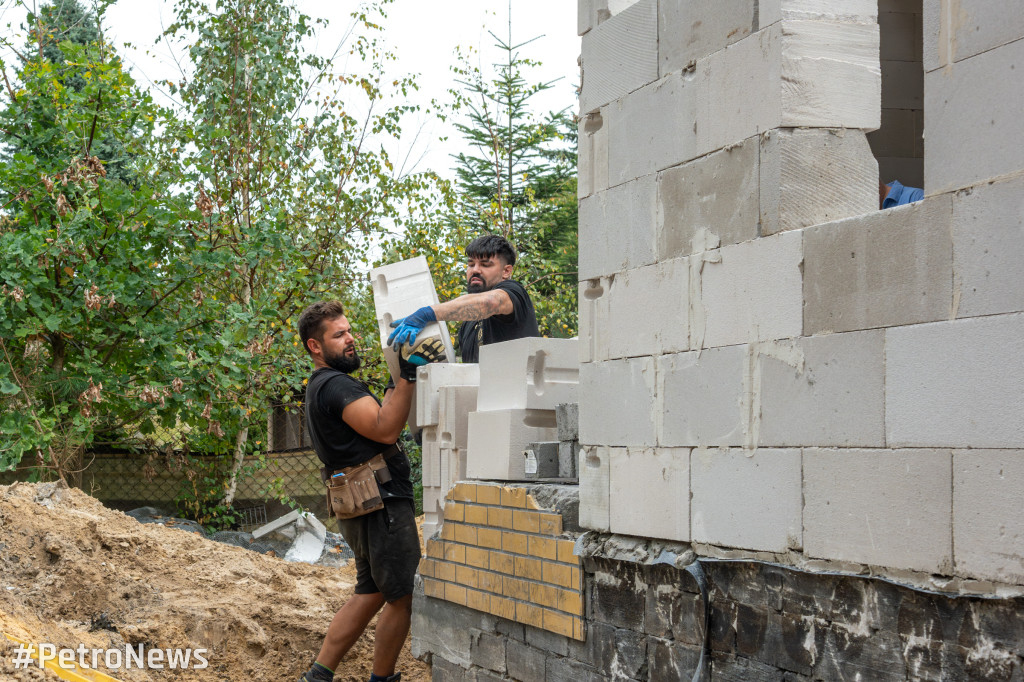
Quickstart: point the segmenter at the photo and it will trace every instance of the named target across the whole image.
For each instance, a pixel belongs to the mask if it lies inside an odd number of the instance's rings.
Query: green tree
[[[268,405],[295,396],[310,366],[294,330],[299,310],[315,298],[340,296],[348,302],[366,296],[364,263],[368,246],[386,229],[400,228],[431,207],[424,198],[434,183],[430,176],[399,176],[382,141],[400,135],[402,117],[417,107],[389,100],[389,92],[406,96],[415,87],[411,79],[384,80],[385,65],[391,57],[379,43],[383,3],[354,12],[350,44],[345,46],[365,73],[340,72],[333,61],[305,52],[303,43],[313,36],[317,24],[280,0],[222,0],[214,9],[202,0],[183,0],[168,35],[188,44],[193,71],[168,86],[182,106],[166,111],[162,153],[174,162],[182,185],[192,189],[192,204],[178,216],[190,234],[185,262],[197,272],[189,304],[200,320],[187,333],[172,365],[204,406],[191,433],[191,448],[225,455],[223,484],[209,496],[223,508],[233,503],[237,481],[247,459],[261,451]],[[371,313],[357,324],[365,332],[376,327]]]
[[[172,411],[177,400],[160,368],[167,349],[174,346],[180,322],[165,315],[177,285],[186,275],[175,252],[186,234],[160,199],[173,179],[146,160],[144,141],[153,131],[157,113],[151,100],[123,69],[112,47],[105,41],[49,43],[50,30],[35,30],[36,50],[26,54],[12,81],[4,70],[8,99],[0,119],[7,145],[0,161],[0,191],[5,197],[0,224],[0,393],[0,468],[12,466],[31,453],[39,465],[56,467],[61,477],[73,470],[85,446],[122,432],[148,413]],[[99,135],[125,150],[124,167],[133,177],[131,184],[109,172],[107,160],[96,154]],[[30,16],[30,26],[43,27],[42,18]]]
[[[542,333],[549,336],[573,336],[576,332],[577,283],[576,125],[566,110],[536,114],[532,98],[555,83],[529,83],[526,73],[539,64],[521,53],[532,41],[513,43],[510,25],[507,41],[491,33],[504,60],[487,72],[473,65],[468,55],[461,55],[453,69],[459,89],[453,89],[455,113],[464,115],[454,125],[472,150],[456,156],[455,200],[448,208],[443,224],[423,227],[406,239],[405,254],[423,250],[433,255],[432,270],[441,290],[455,295],[463,290],[463,249],[468,240],[486,231],[501,234],[511,241],[521,256],[515,274],[531,290]]]

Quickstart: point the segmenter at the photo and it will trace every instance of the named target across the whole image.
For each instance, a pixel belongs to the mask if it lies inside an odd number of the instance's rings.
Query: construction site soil
[[[211,541],[197,534],[153,524],[145,525],[75,489],[52,483],[0,485],[0,632],[28,642],[52,644],[59,648],[116,649],[143,644],[145,649],[207,649],[208,667],[185,669],[116,669],[98,669],[120,680],[269,681],[295,680],[313,662],[330,619],[352,592],[355,575],[354,565],[336,568],[286,562],[278,558]],[[367,681],[371,671],[374,622],[339,667],[335,680]],[[57,680],[55,673],[31,667],[16,671],[12,658],[15,644],[0,636],[0,680]],[[430,680],[429,667],[411,657],[407,643],[397,665],[405,681]]]

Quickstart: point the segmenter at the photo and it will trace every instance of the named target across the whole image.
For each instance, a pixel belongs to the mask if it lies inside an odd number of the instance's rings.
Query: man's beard
[[[489,290],[489,288],[483,280],[476,281],[467,281],[467,293],[480,293]]]
[[[361,364],[361,360],[357,352],[353,348],[353,352],[351,356],[344,353],[336,355],[330,355],[324,354],[324,360],[328,366],[343,373],[350,374],[358,369]]]

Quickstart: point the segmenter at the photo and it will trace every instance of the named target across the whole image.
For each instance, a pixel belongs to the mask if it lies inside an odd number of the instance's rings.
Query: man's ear
[[[321,354],[322,350],[320,341],[314,338],[309,338],[306,342],[307,347],[311,354],[315,356]]]
[[[502,280],[506,280],[510,279],[514,269],[514,265],[507,264],[503,266],[502,273]]]

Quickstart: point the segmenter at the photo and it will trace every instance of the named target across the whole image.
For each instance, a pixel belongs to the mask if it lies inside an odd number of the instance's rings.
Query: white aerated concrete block
[[[580,366],[580,395],[584,397],[580,402],[580,443],[585,444],[619,445],[626,446],[652,446],[656,445],[655,420],[655,363],[653,358],[639,358],[584,364]],[[607,399],[593,399],[603,397]]]
[[[444,496],[459,480],[467,479],[466,468],[466,460],[467,450],[464,448],[458,448],[443,446],[440,449],[441,475],[441,484],[440,488]]]
[[[607,317],[611,277],[601,277],[579,283],[578,299],[579,359],[582,363],[607,359],[607,329],[603,322]]]
[[[577,0],[578,8],[578,35],[582,36],[598,25],[598,12],[602,7],[606,5],[606,0]]]
[[[858,130],[780,129],[763,137],[760,162],[760,206],[761,234],[772,234],[782,231],[810,226],[878,211],[878,167],[864,133]]]
[[[606,316],[597,320],[598,341],[606,344],[597,357],[606,358],[638,357],[685,350],[688,346],[688,316],[689,258],[677,258],[615,275],[612,279],[607,297]]]
[[[925,114],[927,122],[925,165],[926,192],[934,194],[977,184],[988,179],[1024,170],[1024,156],[1017,141],[1024,139],[1024,118],[1021,114],[1021,103],[1024,99],[1024,78],[1019,77],[1024,70],[1024,40],[1019,40],[925,75]]]
[[[740,446],[746,444],[746,422],[748,417],[746,404],[748,357],[746,346],[741,345],[658,357],[658,404],[656,409],[660,422],[658,443],[664,446]]]
[[[782,126],[842,127],[874,130],[879,127],[882,97],[879,61],[879,30],[877,24],[839,23],[828,21],[782,21],[783,61],[781,74],[782,94]]]
[[[879,5],[876,0],[844,0],[840,3],[833,0],[759,0],[758,5],[759,10],[760,26],[764,27],[783,19],[835,21],[849,23],[875,23]]]
[[[880,59],[910,62],[918,62],[918,68],[920,72],[921,53],[920,34],[922,18],[920,5],[917,5],[916,13],[901,11],[885,11],[879,7],[878,22],[881,36]]]
[[[613,17],[628,9],[639,2],[641,0],[607,0],[605,4],[607,5],[608,18]]]
[[[690,488],[689,484],[690,452],[688,448],[629,448],[612,450],[610,458],[609,501],[610,532],[621,534],[680,541],[690,541],[690,523],[689,514]]]
[[[691,63],[748,36],[757,29],[757,2],[753,0],[717,0],[713,2],[662,2],[659,7],[659,35],[660,71],[662,75],[681,70]]]
[[[581,113],[590,113],[658,78],[658,0],[641,0],[587,32],[582,39],[582,52],[583,74],[580,97]]]
[[[438,438],[442,446],[463,449],[468,448],[468,415],[477,409],[478,386],[474,385],[460,386],[442,386],[438,392]]]
[[[804,454],[804,549],[807,556],[948,575],[952,571],[951,522],[951,452],[947,450],[861,450],[805,449]]]
[[[930,71],[961,61],[1024,37],[1024,4],[997,0],[932,0],[924,3],[924,69]]]
[[[390,325],[395,320],[408,316],[421,307],[435,304],[439,302],[425,256],[415,258],[387,265],[371,270],[370,277],[383,355],[388,365],[391,376],[397,378],[399,374],[397,354],[393,348],[387,345],[387,340],[393,330]],[[455,356],[446,324],[442,321],[429,324],[420,333],[416,339],[438,336],[444,345],[448,362],[454,362]]]
[[[609,185],[608,178],[608,130],[604,125],[604,118],[598,111],[584,117],[580,130],[578,162],[578,198],[582,199],[595,193],[607,189]]]
[[[753,389],[758,404],[752,408],[760,447],[803,446],[883,447],[885,443],[884,408],[884,331],[870,331],[802,338],[789,342],[761,344],[755,347],[758,362]]]
[[[804,233],[804,334],[813,334],[931,322],[949,318],[953,299],[952,280],[951,196],[946,195],[883,211],[876,210],[861,216],[808,229]]]
[[[699,153],[707,153],[771,129],[781,127],[826,127],[874,130],[880,125],[881,77],[878,62],[878,29],[876,24],[837,23],[829,21],[783,21],[756,33],[697,63],[694,74],[707,80],[707,108],[697,120],[698,130],[702,124],[708,129],[698,139]]]
[[[602,111],[607,137],[608,181],[611,187],[700,156],[708,146],[706,139],[708,95],[707,68],[702,62],[693,70],[681,73],[675,72],[605,107]],[[583,218],[581,205],[581,224]]]
[[[957,575],[1018,585],[1024,582],[1024,450],[968,450],[953,452],[953,538],[955,566]]]
[[[579,506],[579,523],[582,528],[608,533],[610,526],[609,500],[610,496],[610,461],[613,456],[621,456],[625,454],[625,449],[599,446],[581,447],[579,458],[578,469],[580,493]]]
[[[422,536],[424,540],[428,539],[442,526],[444,517],[443,515],[444,499],[447,491],[443,491],[439,488],[435,487],[424,487],[423,492],[423,501],[424,521],[422,527]]]
[[[924,84],[924,76],[920,62],[911,62],[887,60],[880,63],[882,71],[881,90],[882,102],[886,108],[922,110],[923,106]]]
[[[696,76],[706,79],[706,100],[695,125],[701,134],[698,140],[700,155],[744,140],[766,130],[778,127],[782,114],[782,87],[781,78],[783,41],[781,25],[775,25],[741,40],[697,63]]]
[[[732,147],[661,172],[658,187],[658,260],[693,254],[694,238],[702,230],[719,238],[720,244],[733,244],[751,240],[759,237],[759,137],[752,137]]]
[[[587,280],[656,262],[655,240],[657,213],[657,175],[651,175],[592,195],[579,202],[579,279]]]
[[[510,409],[505,410],[469,413],[468,422],[468,448],[466,466],[466,477],[474,479],[497,480],[525,480],[523,449],[532,442],[557,440],[557,431],[554,411],[540,410]]]
[[[435,425],[439,424],[439,401],[441,388],[447,386],[457,386],[478,385],[480,381],[480,369],[477,363],[433,363],[419,368],[417,374],[415,407],[417,424],[421,426]]]
[[[529,337],[481,346],[479,359],[480,377],[477,411],[519,409],[554,410],[559,403],[577,402],[577,389],[579,381],[579,361],[578,340],[537,337]]]
[[[691,533],[693,541],[757,551],[783,552],[802,548],[801,525],[801,454],[799,449],[787,450],[701,449],[691,451]]]
[[[959,305],[956,315],[962,317],[1024,311],[1024,187],[1024,180],[1018,177],[1008,181],[975,187],[969,192],[956,194],[953,198],[953,268]]]
[[[436,426],[428,426],[421,429],[422,482],[424,487],[440,487],[441,481],[440,444]]]
[[[1024,344],[1024,314],[1003,315],[886,329],[886,416],[887,444],[892,447],[1024,448]]]
[[[721,247],[721,263],[704,263],[701,298],[706,317],[703,347],[708,348],[750,342],[799,337],[802,329],[802,234],[789,232],[740,244]]]

